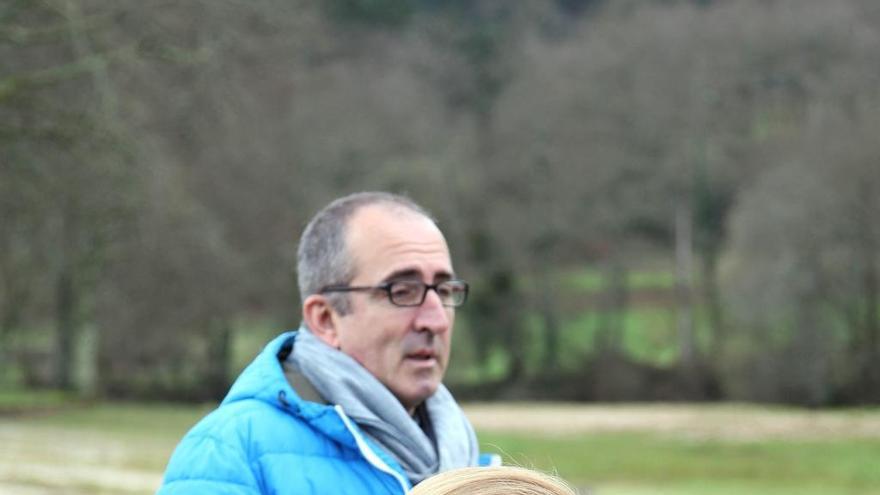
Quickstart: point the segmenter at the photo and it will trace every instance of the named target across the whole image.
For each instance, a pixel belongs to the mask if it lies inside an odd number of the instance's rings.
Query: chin
[[[406,395],[411,399],[405,402],[408,403],[418,405],[420,404],[435,393],[439,386],[439,382],[433,382],[428,384],[421,384],[417,387],[409,394]]]

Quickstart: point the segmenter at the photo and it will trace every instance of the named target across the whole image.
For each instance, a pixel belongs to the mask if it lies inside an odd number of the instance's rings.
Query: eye
[[[456,287],[449,283],[442,283],[437,286],[436,290],[439,295],[443,298],[447,298],[451,296],[456,291]]]
[[[390,285],[390,289],[391,297],[395,299],[405,299],[413,297],[418,293],[420,284],[413,282],[396,282]]]

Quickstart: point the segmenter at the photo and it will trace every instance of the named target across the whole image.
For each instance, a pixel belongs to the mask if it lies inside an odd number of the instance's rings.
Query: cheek
[[[403,340],[407,333],[406,320],[405,316],[398,313],[387,313],[370,319],[368,323],[360,331],[358,346],[360,354],[375,366],[385,368],[395,368],[401,360],[403,344]]]

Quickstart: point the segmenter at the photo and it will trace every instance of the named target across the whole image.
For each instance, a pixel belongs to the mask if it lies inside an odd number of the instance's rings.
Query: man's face
[[[448,362],[455,309],[442,306],[437,294],[429,289],[423,305],[415,307],[397,307],[390,302],[385,291],[350,292],[351,309],[346,315],[337,317],[337,346],[360,363],[390,390],[410,412],[436,390],[442,379]],[[430,219],[404,209],[373,204],[360,209],[351,217],[347,231],[347,247],[355,263],[355,276],[350,286],[373,286],[396,280],[415,280],[431,284],[454,278],[449,252],[443,235]]]

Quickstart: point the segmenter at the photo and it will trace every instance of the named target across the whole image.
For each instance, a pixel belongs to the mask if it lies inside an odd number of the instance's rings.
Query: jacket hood
[[[290,353],[297,337],[302,330],[284,332],[269,342],[251,364],[249,364],[233,384],[223,401],[223,405],[243,400],[255,399],[272,405],[302,418],[330,435],[346,444],[354,445],[354,441],[349,434],[335,435],[337,428],[326,431],[329,425],[338,423],[333,406],[303,400],[287,381],[281,361]],[[328,416],[333,418],[329,421],[320,421]]]
[[[358,449],[357,442],[352,434],[347,428],[334,407],[329,405],[303,400],[287,381],[281,361],[290,353],[299,333],[306,330],[285,332],[268,343],[252,363],[248,365],[234,383],[221,405],[247,400],[259,400],[300,418],[335,441],[354,449]],[[400,471],[399,465],[380,449],[380,457]]]
[[[184,437],[171,458],[160,493],[204,493],[220,491],[256,493],[264,489],[265,476],[286,482],[286,473],[291,469],[301,468],[301,461],[318,453],[325,462],[309,462],[309,472],[301,476],[292,476],[290,484],[274,486],[281,493],[320,493],[322,484],[347,480],[352,483],[363,482],[370,488],[363,493],[388,493],[388,489],[400,486],[404,494],[409,490],[403,471],[381,448],[369,441],[341,408],[305,400],[288,383],[282,361],[291,351],[299,332],[287,332],[271,340],[236,380],[219,408],[202,420]],[[386,474],[389,478],[369,476],[368,465]],[[387,464],[386,469],[374,462],[376,455]],[[360,452],[361,458],[353,456],[348,450]],[[341,449],[330,446],[328,441],[337,443]]]
[[[273,404],[277,404],[279,393],[283,391],[289,400],[300,399],[287,382],[278,355],[285,349],[289,352],[295,340],[297,332],[293,331],[284,333],[270,341],[252,362],[246,367],[233,384],[221,405],[247,399],[256,399]]]

